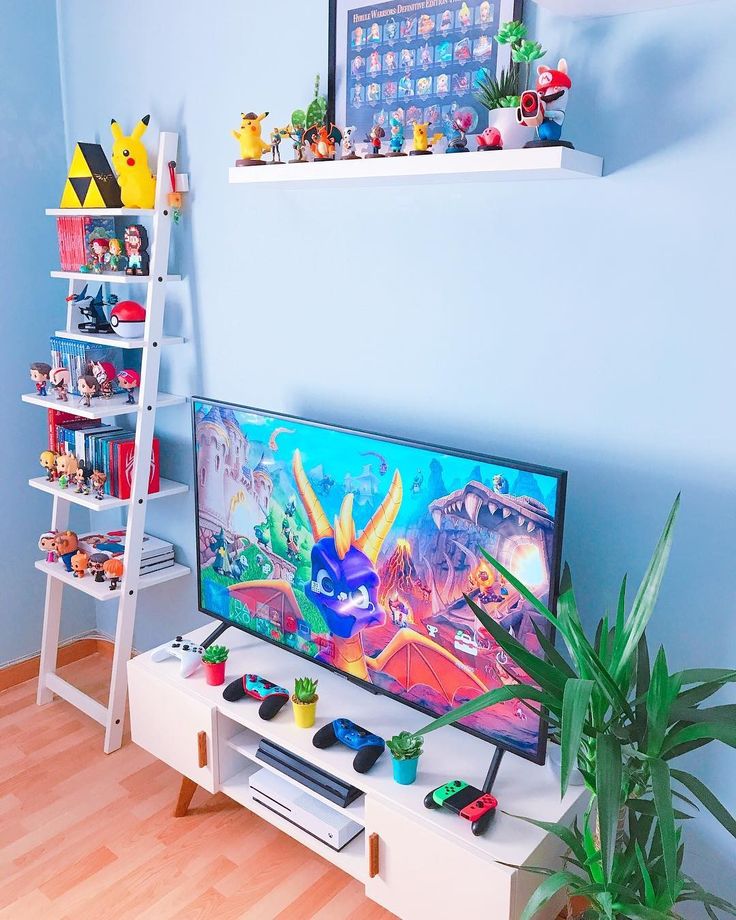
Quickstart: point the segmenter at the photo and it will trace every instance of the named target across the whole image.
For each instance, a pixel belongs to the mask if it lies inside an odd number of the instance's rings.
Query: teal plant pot
[[[416,781],[419,757],[413,759],[401,760],[392,759],[393,767],[393,776],[396,783],[403,785],[408,785],[412,784]]]

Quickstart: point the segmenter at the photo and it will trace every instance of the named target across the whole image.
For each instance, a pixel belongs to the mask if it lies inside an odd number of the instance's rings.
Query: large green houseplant
[[[586,920],[634,918],[638,920],[671,920],[678,917],[675,906],[688,900],[702,903],[709,918],[718,917],[717,910],[736,917],[736,907],[703,889],[683,872],[682,822],[693,816],[685,808],[697,808],[694,798],[736,838],[736,820],[696,776],[673,766],[678,757],[717,740],[736,748],[736,705],[701,706],[727,683],[736,682],[736,670],[709,668],[670,672],[663,647],[651,664],[645,630],[653,612],[669,556],[679,499],[678,495],[630,610],[626,613],[626,578],[621,585],[614,619],[601,618],[592,641],[586,634],[576,605],[569,568],[565,567],[556,614],[549,609],[496,559],[486,554],[490,562],[562,636],[569,658],[558,652],[537,624],[533,625],[546,659],[531,653],[467,596],[466,601],[500,648],[527,673],[534,684],[504,686],[471,700],[425,726],[418,734],[424,734],[502,701],[517,699],[547,720],[552,738],[561,746],[561,793],[566,793],[574,766],[579,768],[591,797],[581,821],[570,825],[528,821],[559,837],[569,850],[564,871],[535,870],[546,877],[525,909],[522,920],[530,920],[542,906],[562,891],[582,897],[587,905]]]

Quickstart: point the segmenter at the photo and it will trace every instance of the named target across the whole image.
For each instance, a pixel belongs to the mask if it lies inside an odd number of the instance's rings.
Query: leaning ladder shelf
[[[142,338],[134,341],[80,333],[75,330],[73,309],[68,310],[66,329],[55,334],[93,344],[103,340],[118,347],[138,348],[142,351],[141,382],[136,406],[127,405],[123,397],[115,397],[89,409],[32,394],[22,396],[25,403],[63,409],[84,418],[108,418],[122,414],[136,414],[135,453],[130,499],[122,500],[108,497],[100,503],[40,479],[31,480],[28,485],[53,495],[52,530],[63,530],[68,527],[70,504],[78,504],[90,510],[128,509],[123,579],[119,590],[111,592],[108,585],[95,583],[91,578],[76,580],[61,566],[40,561],[35,565],[47,578],[37,703],[43,705],[58,695],[105,726],[104,751],[109,754],[121,747],[127,692],[126,664],[130,657],[139,591],[188,574],[190,570],[181,564],[150,574],[140,575],[143,535],[148,500],[187,492],[187,485],[162,479],[160,493],[148,496],[149,467],[157,408],[184,403],[184,398],[158,392],[161,346],[181,343],[181,338],[162,335],[167,282],[179,280],[179,276],[168,274],[172,213],[167,203],[168,163],[177,159],[178,134],[162,132],[158,141],[156,206],[151,209],[47,209],[49,216],[149,216],[151,223],[150,265],[148,278],[112,273],[98,275],[53,271],[51,277],[68,279],[70,295],[74,293],[74,282],[91,280],[114,284],[145,284],[147,288],[145,325]],[[97,600],[117,600],[118,608],[111,680],[106,707],[58,676],[56,669],[64,585],[83,591]],[[188,191],[188,177],[178,173],[176,181],[177,191]]]

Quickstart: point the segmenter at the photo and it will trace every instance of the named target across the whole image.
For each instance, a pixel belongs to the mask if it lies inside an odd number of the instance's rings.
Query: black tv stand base
[[[505,751],[502,749],[497,747],[494,754],[485,779],[482,788],[482,793],[490,793],[496,779]]]

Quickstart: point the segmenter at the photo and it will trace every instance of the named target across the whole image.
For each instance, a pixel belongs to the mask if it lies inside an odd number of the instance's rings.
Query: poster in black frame
[[[340,127],[355,126],[354,136],[357,142],[365,141],[372,125],[378,122],[388,133],[389,119],[395,115],[404,121],[407,138],[411,137],[411,125],[416,121],[430,121],[441,131],[448,123],[449,117],[461,111],[467,112],[471,126],[469,134],[480,134],[488,124],[488,112],[475,97],[475,83],[481,69],[486,68],[497,76],[511,63],[508,45],[499,45],[494,38],[502,22],[522,18],[522,0],[412,0],[402,3],[391,0],[369,3],[364,0],[329,0],[328,119]]]

